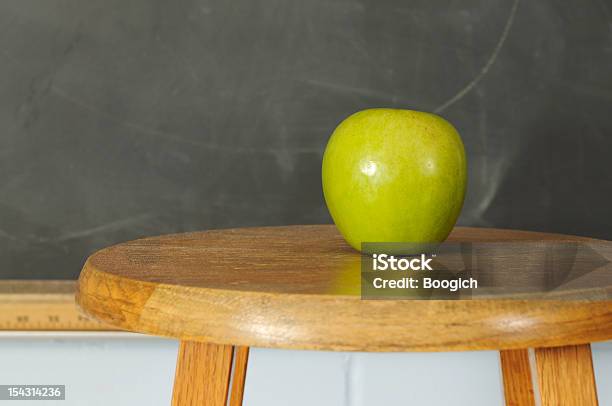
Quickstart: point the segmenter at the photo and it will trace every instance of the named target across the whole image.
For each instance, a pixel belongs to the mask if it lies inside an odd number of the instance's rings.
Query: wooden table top
[[[576,344],[612,339],[612,284],[610,267],[604,266],[594,272],[565,280],[548,296],[532,292],[516,296],[491,292],[466,300],[362,300],[360,294],[360,255],[346,244],[333,225],[230,229],[162,236],[128,242],[101,250],[87,260],[79,279],[77,302],[90,316],[121,329],[188,340],[259,347],[334,350],[379,351],[440,351],[525,348]],[[573,241],[611,247],[611,242],[562,235],[506,230],[456,227],[448,242],[514,242]],[[511,279],[516,275],[542,280],[536,269],[503,267],[504,254],[499,254],[495,275]]]

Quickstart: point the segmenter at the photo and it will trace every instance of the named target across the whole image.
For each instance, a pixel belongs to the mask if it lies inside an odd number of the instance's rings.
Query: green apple
[[[385,242],[438,243],[445,240],[456,222],[463,204],[467,179],[466,159],[463,143],[456,129],[446,120],[434,114],[407,110],[381,108],[360,111],[345,119],[334,131],[325,150],[322,166],[322,181],[325,200],[330,213],[341,234],[354,249],[361,250],[361,242]]]

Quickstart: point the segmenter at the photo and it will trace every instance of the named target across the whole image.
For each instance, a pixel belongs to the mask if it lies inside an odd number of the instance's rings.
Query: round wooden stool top
[[[87,260],[79,280],[77,302],[87,314],[121,329],[194,341],[247,346],[305,349],[374,351],[433,351],[506,349],[579,344],[612,339],[612,284],[608,284],[609,268],[586,276],[580,281],[561,288],[556,299],[496,297],[486,297],[469,300],[362,300],[360,296],[360,255],[348,246],[332,225],[251,228],[219,230],[163,236],[132,241],[101,250]],[[584,238],[531,232],[457,227],[448,241],[473,242],[520,241],[598,241]]]

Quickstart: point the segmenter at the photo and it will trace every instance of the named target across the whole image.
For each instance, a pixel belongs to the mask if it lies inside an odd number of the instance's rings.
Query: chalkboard
[[[2,0],[0,8],[0,278],[76,278],[88,253],[117,242],[160,233],[243,226],[330,222],[320,187],[320,163],[327,139],[337,124],[352,112],[369,107],[393,107],[435,111],[454,123],[463,137],[469,159],[469,189],[460,224],[554,231],[612,239],[612,112],[612,2],[608,0],[577,1],[473,0],[294,0],[162,1]]]

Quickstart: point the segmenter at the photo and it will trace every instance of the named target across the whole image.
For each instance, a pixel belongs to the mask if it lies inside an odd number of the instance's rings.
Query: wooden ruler
[[[0,330],[37,331],[79,331],[106,330],[110,331],[114,329],[92,320],[81,314],[75,303],[74,295],[76,285],[76,281],[44,280],[29,281],[25,280],[5,280],[0,282]]]

